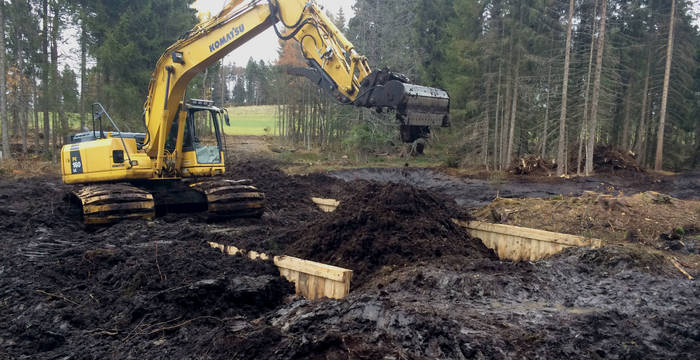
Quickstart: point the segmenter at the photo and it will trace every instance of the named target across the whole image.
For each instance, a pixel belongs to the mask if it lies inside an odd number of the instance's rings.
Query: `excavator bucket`
[[[449,94],[444,90],[410,83],[406,76],[386,70],[378,70],[363,79],[358,97],[354,102],[356,105],[376,108],[378,112],[387,109],[394,110],[401,125],[401,137],[404,142],[412,142],[428,135],[431,127],[446,127],[450,125],[449,117],[450,101]]]
[[[449,94],[444,90],[410,83],[406,76],[386,70],[376,70],[362,80],[357,97],[351,101],[340,96],[336,90],[337,86],[323,71],[313,67],[307,68],[291,67],[286,70],[291,75],[305,77],[321,88],[330,91],[342,102],[375,109],[379,112],[389,109],[396,112],[396,117],[401,126],[400,130],[402,141],[409,143],[428,136],[431,127],[446,127],[450,126],[449,116],[450,102]]]
[[[125,219],[135,219],[140,218],[149,220],[155,217],[155,206],[152,194],[133,186],[125,184],[101,184],[88,186],[72,193],[72,194],[79,202],[82,208],[82,214],[84,223],[88,225],[105,224],[119,221]]]

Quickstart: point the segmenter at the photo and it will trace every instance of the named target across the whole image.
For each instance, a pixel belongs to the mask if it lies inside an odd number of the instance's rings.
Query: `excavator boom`
[[[396,110],[398,119],[403,127],[418,127],[425,132],[429,126],[449,126],[449,95],[443,90],[410,84],[407,78],[402,75],[384,71],[372,72],[366,57],[359,55],[352,44],[313,1],[301,0],[254,0],[243,4],[243,0],[234,0],[229,2],[217,16],[196,26],[166,50],[159,60],[149,86],[149,94],[144,108],[149,137],[149,142],[146,147],[149,156],[157,159],[157,169],[162,166],[164,142],[173,121],[177,118],[187,85],[194,76],[226,55],[271,26],[282,40],[297,40],[309,67],[303,75],[311,79],[342,103],[371,108]],[[404,137],[404,141],[414,141],[413,137]]]
[[[75,202],[80,205],[85,223],[107,223],[130,218],[152,218],[159,211],[190,209],[205,211],[214,217],[262,216],[265,196],[248,180],[219,180],[212,178],[225,172],[222,143],[222,120],[229,121],[227,112],[207,100],[193,99],[185,101],[186,88],[193,77],[268,28],[273,27],[279,39],[298,41],[308,67],[288,71],[308,78],[343,104],[394,111],[400,126],[402,140],[411,142],[426,136],[432,126],[449,126],[449,95],[443,90],[413,84],[403,75],[384,70],[371,71],[367,58],[357,53],[353,45],[312,0],[230,0],[218,15],[201,22],[170,46],[158,60],[150,81],[143,112],[146,134],[123,133],[101,105],[95,104],[93,111],[93,131],[76,135],[70,145],[65,145],[61,152],[63,181],[69,184],[88,184],[73,192]],[[110,126],[117,131],[103,131],[103,122]],[[202,121],[207,122],[210,133],[202,130]]]

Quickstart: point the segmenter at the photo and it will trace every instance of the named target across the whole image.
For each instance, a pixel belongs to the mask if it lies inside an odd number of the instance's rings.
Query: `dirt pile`
[[[511,173],[518,175],[528,175],[551,176],[557,165],[547,161],[536,155],[529,154],[513,160],[513,161],[508,170]]]
[[[594,150],[593,165],[594,172],[602,174],[625,175],[633,175],[646,172],[644,168],[639,165],[636,154],[630,150],[625,150],[611,146],[603,145],[597,145]],[[577,169],[578,159],[576,153],[571,152],[569,159],[569,169]],[[581,160],[581,168],[585,167],[586,156],[584,151]]]
[[[325,196],[329,194],[328,190],[339,186],[343,181],[323,175],[317,174],[305,176],[290,176],[286,174],[279,168],[279,164],[272,160],[261,157],[228,164],[225,176],[232,179],[252,179],[254,185],[264,192],[267,200],[266,210],[272,219],[284,222],[291,222],[311,220],[317,211],[316,205],[311,201],[311,196]]]
[[[335,212],[319,216],[313,223],[300,226],[284,236],[288,244],[285,253],[352,269],[354,273],[353,284],[361,284],[380,268],[387,266],[401,265],[424,259],[438,258],[444,255],[459,255],[467,257],[490,258],[495,255],[479,241],[471,238],[467,231],[451,222],[451,218],[465,218],[463,214],[449,203],[428,192],[407,185],[354,182],[351,187],[352,193],[340,198],[340,205]]]
[[[595,149],[593,163],[594,161],[594,170],[598,172],[613,172],[618,171],[637,172],[637,173],[646,171],[637,163],[636,156],[632,151],[618,149],[611,147],[600,146]]]

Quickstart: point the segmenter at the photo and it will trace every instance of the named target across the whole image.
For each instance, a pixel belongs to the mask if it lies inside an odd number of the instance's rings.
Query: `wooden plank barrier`
[[[325,297],[337,299],[342,299],[349,293],[352,274],[351,270],[288,256],[274,256],[274,264],[279,267],[280,274],[288,280],[295,283],[296,292],[302,294],[308,299],[317,299]]]
[[[580,246],[590,246],[596,248],[602,246],[601,240],[597,239],[515,226],[474,221],[466,221],[451,219],[455,224],[467,228],[474,237],[481,239],[485,246],[495,251],[499,258],[515,261],[534,261],[542,259],[560,252],[567,247]],[[339,205],[339,201],[332,199],[312,198],[313,202],[317,204],[322,211],[331,212]]]
[[[566,248],[578,246],[590,246],[596,248],[602,246],[602,240],[572,235],[501,224],[494,224],[476,221],[451,220],[458,225],[467,228],[473,236],[481,239],[485,246],[495,251],[500,259],[506,259],[514,261],[536,261],[550,256],[560,252]]]
[[[326,199],[322,198],[312,197],[311,199],[322,211],[327,212],[331,212],[335,211],[340,202],[338,200],[332,199]]]
[[[349,293],[352,276],[352,270],[342,268],[334,266],[288,256],[275,256],[272,261],[277,266],[281,276],[294,283],[296,293],[301,295],[308,299],[312,300],[319,299],[324,297],[338,299],[342,299]],[[270,260],[270,258],[267,254],[254,251],[247,251],[231,245],[226,245],[213,242],[207,243],[213,248],[219,249],[223,254],[232,255],[240,254],[254,260]]]

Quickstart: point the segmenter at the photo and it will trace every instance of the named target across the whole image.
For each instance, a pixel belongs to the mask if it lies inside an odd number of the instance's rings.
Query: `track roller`
[[[82,208],[82,214],[84,223],[88,225],[113,223],[125,219],[135,219],[140,218],[149,220],[155,218],[154,200],[152,194],[133,186],[126,184],[102,184],[87,186],[71,193],[79,202]]]
[[[213,218],[252,217],[261,217],[264,212],[265,202],[265,194],[252,185],[252,180],[233,180],[224,179],[220,180],[209,180],[190,184],[191,188],[200,192],[206,196],[209,216]]]

